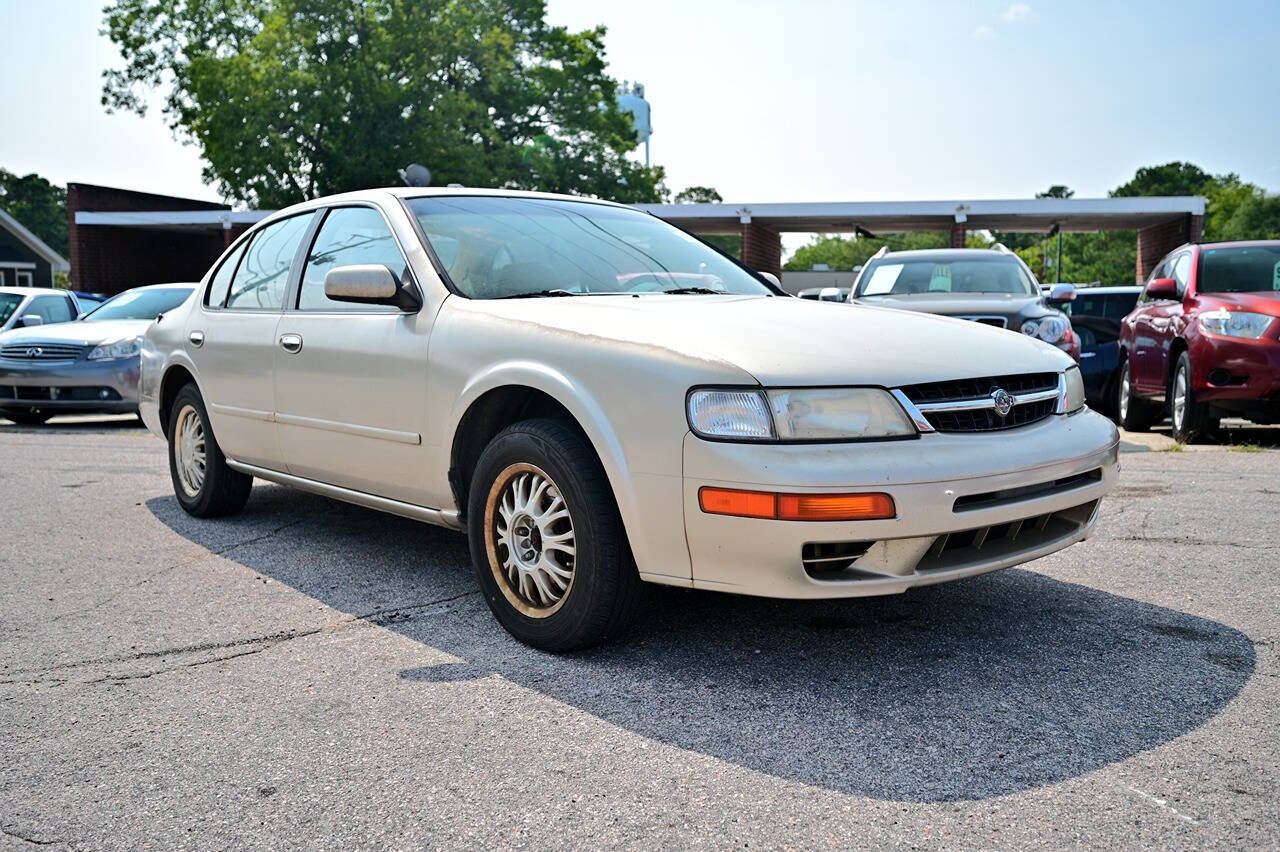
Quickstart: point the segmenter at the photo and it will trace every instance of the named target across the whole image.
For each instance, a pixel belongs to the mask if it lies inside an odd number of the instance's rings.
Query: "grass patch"
[[[1265,452],[1265,448],[1260,445],[1249,443],[1231,445],[1228,449],[1232,452],[1245,453],[1260,453]]]
[[[1155,451],[1157,452],[1183,452],[1185,449],[1185,444],[1181,442],[1176,442],[1168,447],[1166,447]]]

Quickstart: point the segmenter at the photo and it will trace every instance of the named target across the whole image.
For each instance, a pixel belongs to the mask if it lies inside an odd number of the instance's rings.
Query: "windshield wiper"
[[[543,290],[519,293],[498,297],[496,298],[503,299],[535,298],[548,297],[563,297],[580,295],[563,289],[545,289]]]
[[[720,295],[724,292],[708,288],[693,286],[661,290],[657,292],[665,294],[699,294]]]

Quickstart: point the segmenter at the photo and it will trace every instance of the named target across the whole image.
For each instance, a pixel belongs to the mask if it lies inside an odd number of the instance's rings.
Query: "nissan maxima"
[[[0,415],[22,425],[40,425],[57,414],[130,413],[138,410],[139,347],[144,331],[158,316],[181,305],[195,289],[193,284],[166,284],[135,288],[111,298],[75,321],[17,329],[0,334]]]
[[[240,237],[206,275],[195,296],[148,328],[142,345],[141,414],[150,429],[167,440],[174,495],[187,513],[205,518],[239,512],[256,477],[468,533],[476,580],[497,620],[519,640],[553,652],[581,648],[617,635],[640,609],[646,582],[783,598],[833,598],[896,593],[1028,562],[1084,539],[1117,475],[1117,431],[1110,421],[1086,409],[1080,373],[1071,357],[1044,341],[950,318],[858,305],[842,310],[785,295],[770,276],[759,274],[660,219],[618,204],[555,195],[464,189],[393,189],[317,199],[277,212]]]

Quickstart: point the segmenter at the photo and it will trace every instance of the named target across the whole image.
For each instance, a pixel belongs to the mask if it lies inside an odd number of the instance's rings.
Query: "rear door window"
[[[224,261],[215,272],[206,295],[206,304],[215,308],[225,307],[231,283],[250,240],[242,242]]]
[[[254,310],[281,310],[294,258],[315,213],[309,212],[273,223],[262,230],[253,238],[232,280],[226,303],[227,308]]]

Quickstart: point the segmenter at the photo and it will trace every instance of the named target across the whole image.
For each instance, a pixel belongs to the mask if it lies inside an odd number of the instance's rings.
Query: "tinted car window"
[[[236,248],[226,259],[218,269],[210,283],[206,303],[212,307],[221,307],[225,306],[230,286],[241,259],[248,245],[247,241]]]
[[[70,321],[74,316],[69,299],[61,295],[37,296],[24,312],[22,316],[40,316],[45,324],[57,323]]]
[[[359,306],[330,300],[324,293],[324,278],[328,271],[339,266],[373,264],[386,266],[401,280],[407,273],[407,264],[386,222],[378,211],[365,207],[335,208],[329,212],[319,230],[307,259],[299,295],[298,307],[303,310],[384,310],[395,312],[395,307]]]
[[[635,210],[594,203],[530,198],[457,196],[411,198],[408,203],[453,285],[468,298],[499,298],[546,290],[564,291],[569,294],[649,293],[693,288],[720,293],[772,295],[772,291],[744,268],[688,234],[655,217]]]
[[[1139,293],[1090,294],[1087,289],[1081,289],[1073,302],[1066,303],[1064,307],[1072,317],[1101,317],[1118,322],[1134,309]]]
[[[0,293],[0,327],[6,323],[26,297],[13,293]]]
[[[1280,245],[1246,246],[1203,249],[1198,286],[1199,293],[1252,292],[1280,292]]]
[[[256,309],[281,309],[293,259],[314,214],[306,213],[273,223],[257,233],[250,244],[232,282],[226,303],[227,308]]]

